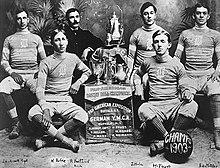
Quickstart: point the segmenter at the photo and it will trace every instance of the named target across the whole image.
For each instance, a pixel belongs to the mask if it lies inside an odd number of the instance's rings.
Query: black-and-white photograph
[[[220,168],[220,163],[220,10],[220,0],[214,0],[0,0],[0,168],[187,168]]]

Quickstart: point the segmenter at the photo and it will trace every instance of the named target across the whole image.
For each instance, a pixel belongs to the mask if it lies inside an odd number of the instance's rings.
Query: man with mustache
[[[69,43],[67,47],[67,52],[74,53],[85,63],[88,65],[87,63],[88,59],[89,61],[88,54],[93,52],[99,47],[103,46],[103,44],[102,40],[93,35],[90,31],[81,29],[79,25],[80,25],[80,13],[78,9],[75,8],[71,8],[67,10],[66,14],[66,18],[68,22],[68,26],[65,27],[66,36],[67,36]]]
[[[186,62],[184,64],[187,71],[187,75],[190,77],[191,81],[192,93],[194,94],[199,91],[204,92],[209,98],[210,102],[210,110],[212,114],[214,123],[214,140],[216,149],[220,150],[220,33],[215,30],[211,29],[207,27],[207,22],[210,17],[210,10],[206,3],[199,3],[194,6],[193,18],[195,22],[195,26],[193,28],[186,30],[182,32],[179,38],[178,45],[175,54],[176,57],[181,60],[183,54],[181,53],[185,52],[185,58]],[[215,54],[217,58],[217,65],[214,69],[213,55]]]

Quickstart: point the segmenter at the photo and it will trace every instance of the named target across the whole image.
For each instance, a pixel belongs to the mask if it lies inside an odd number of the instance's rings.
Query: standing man
[[[12,120],[12,130],[9,135],[9,139],[14,139],[18,137],[20,133],[19,132],[18,125],[19,121],[17,112],[15,104],[10,94],[15,90],[19,90],[23,87],[30,87],[31,91],[35,92],[36,79],[34,79],[34,74],[38,72],[38,59],[41,60],[47,57],[46,56],[42,40],[38,35],[32,33],[28,30],[28,26],[29,20],[27,11],[23,9],[19,9],[16,13],[16,19],[15,17],[17,28],[17,32],[11,35],[6,38],[3,45],[2,58],[1,65],[6,72],[7,72],[9,76],[2,80],[0,84],[0,95],[1,93],[4,100],[8,110],[8,114]]]
[[[128,70],[127,78],[128,76],[128,81],[126,82],[133,82],[132,77],[133,79],[133,74],[136,69],[138,69],[142,62],[147,58],[155,55],[155,53],[154,49],[152,45],[152,34],[158,30],[162,30],[161,26],[156,25],[155,21],[156,17],[157,9],[153,4],[149,2],[145,2],[141,7],[140,10],[140,14],[144,24],[143,26],[139,28],[134,31],[130,38],[129,45],[129,49],[128,58],[127,62],[129,71]]]
[[[194,6],[194,12],[192,16],[195,22],[195,26],[193,28],[183,31],[180,36],[175,55],[179,59],[181,59],[182,54],[185,50],[186,62],[184,62],[187,73],[191,80],[192,93],[194,94],[198,91],[203,91],[209,97],[211,110],[214,121],[214,137],[215,145],[216,149],[220,150],[220,82],[220,77],[219,79],[220,71],[220,33],[214,30],[207,27],[207,22],[210,17],[210,10],[207,4],[199,3]],[[215,69],[213,66],[213,55],[215,54],[217,58],[217,66]]]
[[[81,84],[85,82],[91,74],[90,70],[75,54],[67,53],[66,49],[68,42],[67,38],[63,30],[56,30],[52,33],[51,38],[52,44],[54,48],[54,54],[49,56],[40,63],[37,85],[36,94],[38,100],[38,104],[32,107],[29,112],[29,120],[31,121],[44,131],[50,136],[60,141],[71,148],[73,152],[77,152],[79,148],[78,142],[66,136],[70,136],[87,122],[88,118],[88,114],[83,108],[79,106],[74,103],[70,94],[76,94],[79,89]],[[51,117],[56,114],[59,115],[65,120],[64,126],[63,124],[58,130],[51,122]],[[76,69],[82,74],[77,80],[77,81],[72,84],[73,73]],[[43,145],[36,142],[36,147],[40,149]]]
[[[143,94],[142,87],[142,77],[146,74],[148,75],[149,89],[149,101],[144,103],[139,107],[138,112],[139,117],[142,122],[142,126],[146,125],[146,122],[149,122],[163,138],[168,134],[168,130],[163,125],[165,121],[170,121],[170,124],[173,123],[173,129],[177,129],[181,130],[187,128],[191,121],[196,115],[198,106],[194,100],[193,102],[193,96],[187,87],[187,77],[184,66],[175,58],[173,58],[169,55],[169,51],[168,51],[171,46],[171,39],[169,33],[163,30],[159,30],[154,33],[152,37],[153,41],[153,46],[156,52],[156,55],[152,57],[146,58],[139,68],[135,71],[134,77],[135,95],[139,95]],[[157,140],[150,145],[150,151],[151,157],[163,151],[164,147],[164,142],[162,139],[161,141]],[[179,99],[179,95],[181,95],[181,100]],[[155,138],[159,140],[159,137]]]
[[[90,31],[81,29],[79,26],[80,22],[80,13],[78,9],[74,8],[71,8],[67,10],[66,14],[66,18],[68,22],[68,26],[65,27],[66,36],[67,36],[69,42],[67,48],[67,52],[74,53],[83,61],[88,65],[87,62],[89,60],[88,56],[98,48],[104,45],[101,39],[100,39],[93,35]]]

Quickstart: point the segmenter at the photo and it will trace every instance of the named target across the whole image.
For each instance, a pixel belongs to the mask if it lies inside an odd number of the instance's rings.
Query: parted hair
[[[154,39],[156,36],[164,34],[165,35],[168,37],[168,42],[171,43],[171,37],[169,33],[167,31],[163,30],[157,30],[152,36],[153,42],[154,40]]]

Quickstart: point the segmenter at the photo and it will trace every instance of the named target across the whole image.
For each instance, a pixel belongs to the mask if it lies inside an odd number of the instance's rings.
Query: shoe
[[[76,153],[79,151],[79,146],[80,148],[79,143],[78,141],[73,141],[73,139],[66,137],[65,137],[62,142],[64,144],[71,148],[72,151]]]
[[[46,144],[47,144],[45,140],[43,140],[40,138],[35,140],[35,144],[36,150],[38,150],[46,146]]]
[[[220,150],[220,130],[214,130],[214,136],[215,148],[218,150]]]
[[[151,143],[150,148],[150,156],[157,156],[155,155],[160,154],[164,152],[164,141],[162,140],[158,140],[158,141]]]
[[[20,131],[18,127],[18,124],[17,124],[13,126],[12,125],[12,130],[9,134],[9,139],[15,139],[19,137],[20,135]]]
[[[38,138],[35,140],[35,144],[36,150],[38,150],[42,148],[50,145],[54,142],[54,138],[46,135],[47,136],[40,137],[42,138]]]

